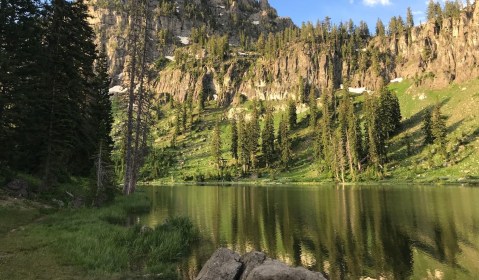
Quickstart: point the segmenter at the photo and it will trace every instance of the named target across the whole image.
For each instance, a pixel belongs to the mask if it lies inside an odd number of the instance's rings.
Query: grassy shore
[[[150,202],[144,194],[140,193],[130,197],[120,197],[111,205],[103,208],[57,209],[39,203],[18,199],[14,199],[0,194],[0,279],[129,279],[133,278],[160,279],[177,279],[177,263],[188,253],[188,249],[198,236],[191,222],[182,218],[172,219],[154,229],[145,228],[135,223],[136,216],[150,210]]]

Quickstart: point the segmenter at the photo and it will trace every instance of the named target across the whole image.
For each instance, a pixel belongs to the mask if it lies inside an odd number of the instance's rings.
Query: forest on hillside
[[[477,131],[464,130],[460,136],[451,137],[440,99],[430,102],[413,128],[404,117],[404,108],[408,117],[416,113],[401,103],[404,93],[387,84],[404,57],[378,46],[377,42],[391,42],[396,37],[411,43],[416,28],[412,11],[408,9],[405,17],[392,17],[387,26],[379,19],[372,33],[364,21],[357,25],[352,21],[334,25],[329,17],[315,24],[305,23],[300,27],[286,25],[268,33],[249,32],[252,25],[236,23],[245,28],[236,34],[216,33],[210,20],[191,28],[188,43],[176,42],[167,29],[154,33],[156,12],[178,17],[166,1],[97,2],[95,8],[127,13],[129,21],[124,27],[125,43],[121,90],[113,90],[112,59],[111,45],[102,44],[105,30],[91,24],[91,2],[57,0],[46,3],[34,0],[2,1],[1,17],[0,98],[0,180],[6,184],[22,172],[40,178],[39,191],[46,191],[73,176],[89,178],[92,200],[106,200],[121,181],[124,194],[135,192],[137,181],[163,180],[184,181],[201,181],[246,180],[250,178],[274,178],[308,166],[315,170],[303,175],[304,180],[346,182],[375,180],[394,176],[389,168],[409,159],[418,148],[427,150],[415,162],[421,168],[446,168],[458,164],[457,151],[465,147],[464,155],[472,147]],[[257,71],[267,68],[293,46],[302,46],[311,51],[308,60],[317,65],[325,58],[325,80],[300,75],[287,85],[290,90],[283,96],[251,96],[236,92],[218,92],[215,85],[219,80],[235,83],[255,78]],[[473,12],[475,7],[469,3],[465,7],[458,1],[446,1],[445,5],[429,1],[427,16],[437,33],[446,32],[443,23]],[[158,90],[164,71],[179,71],[190,76],[197,86],[180,95]],[[408,78],[409,90],[423,90],[437,74],[426,71]],[[351,91],[359,76],[367,77],[365,73],[375,76],[375,86],[358,94]],[[423,64],[433,63],[438,49],[426,43],[420,53]],[[239,7],[240,12],[269,10],[271,19],[277,17],[270,6]],[[264,69],[263,83],[278,84],[272,73]],[[160,50],[174,51],[172,58]],[[210,18],[207,13],[198,20]],[[233,63],[236,68],[227,69]]]

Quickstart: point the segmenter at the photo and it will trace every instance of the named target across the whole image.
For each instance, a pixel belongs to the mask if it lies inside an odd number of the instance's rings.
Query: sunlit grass
[[[101,276],[109,279],[113,275],[141,275],[149,273],[161,274],[163,279],[177,279],[177,274],[176,270],[178,261],[187,254],[190,246],[196,239],[198,235],[192,224],[188,219],[178,218],[169,220],[153,229],[145,228],[136,223],[136,215],[150,211],[150,202],[143,193],[129,197],[121,197],[109,207],[84,209],[72,209],[60,210],[31,225],[27,225],[20,231],[11,232],[0,238],[1,247],[0,251],[12,252],[11,260],[22,261],[34,261],[23,254],[24,251],[32,251],[31,257],[35,258],[39,254],[48,259],[48,265],[55,269],[72,268],[76,271],[89,275],[93,278]],[[9,262],[0,262],[0,279],[24,279],[17,267],[7,267]],[[14,215],[19,219],[25,218],[29,223],[33,219],[27,210],[19,210],[9,214]],[[35,266],[28,269],[34,271],[39,268]],[[52,276],[59,275],[54,271],[50,271]],[[3,215],[0,219],[3,223],[6,219]],[[27,264],[18,263],[23,267]],[[16,225],[12,224],[10,229]]]

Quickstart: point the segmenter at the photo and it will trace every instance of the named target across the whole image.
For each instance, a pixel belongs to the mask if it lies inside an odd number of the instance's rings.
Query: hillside
[[[145,47],[149,74],[147,89],[152,95],[147,119],[151,124],[149,141],[151,148],[141,175],[143,180],[190,181],[218,180],[218,171],[212,161],[210,143],[216,121],[220,122],[224,176],[228,180],[246,178],[287,181],[311,181],[332,179],[331,170],[318,162],[316,155],[320,128],[308,126],[313,99],[322,116],[325,110],[324,97],[332,109],[332,128],[336,136],[341,128],[338,107],[344,99],[343,84],[349,87],[359,128],[362,161],[357,164],[360,171],[364,160],[367,171],[361,172],[360,181],[378,178],[369,169],[372,160],[368,151],[367,102],[368,96],[378,97],[385,81],[399,101],[403,119],[399,130],[382,137],[381,178],[405,181],[438,180],[452,182],[474,180],[479,173],[477,169],[477,93],[479,73],[476,66],[478,45],[479,4],[475,3],[449,16],[435,17],[417,27],[392,18],[387,30],[373,36],[364,22],[335,25],[325,21],[316,24],[306,23],[300,28],[293,26],[289,19],[279,18],[267,1],[217,1],[185,2],[153,1],[152,28],[147,24],[145,37],[156,43]],[[264,128],[267,108],[274,109],[275,137],[279,134],[280,119],[292,99],[295,103],[299,123],[291,132],[292,157],[287,167],[267,164],[260,146],[254,156],[260,165],[244,173],[230,154],[231,120],[242,114],[249,121],[258,103],[260,110],[260,129]],[[110,92],[115,94],[116,122],[115,129],[117,172],[121,173],[122,156],[121,133],[125,121],[124,100],[128,85],[130,54],[127,41],[131,19],[126,11],[108,1],[92,1],[91,11],[99,42],[106,45],[113,79]],[[437,103],[447,118],[447,146],[425,145],[422,127],[426,116]],[[334,158],[338,151],[331,147]]]
[[[401,132],[391,140],[391,147],[387,149],[390,160],[386,167],[386,179],[393,181],[459,183],[473,182],[479,180],[479,117],[476,112],[479,105],[479,79],[459,84],[453,84],[443,89],[438,90],[427,87],[415,87],[409,80],[389,86],[399,97],[403,118]],[[154,145],[157,164],[147,164],[144,169],[145,179],[158,179],[163,182],[215,180],[218,172],[212,163],[213,159],[209,152],[211,135],[216,119],[221,119],[222,153],[229,167],[225,173],[237,180],[244,180],[239,177],[240,170],[233,167],[235,162],[230,153],[231,124],[227,119],[230,110],[217,109],[210,105],[206,110],[201,120],[194,126],[192,131],[178,137],[177,149],[170,148],[171,134],[167,127],[174,128],[175,114],[169,114],[156,125],[157,137]],[[329,177],[322,173],[313,156],[315,139],[314,131],[307,126],[308,109],[298,106],[299,112],[299,128],[292,133],[293,143],[293,161],[287,170],[262,168],[249,176],[259,182],[297,182],[330,181]],[[446,162],[438,158],[434,158],[435,153],[434,149],[423,144],[424,138],[422,123],[426,110],[432,108],[437,102],[441,102],[443,113],[447,118],[448,140],[447,151],[450,157]],[[274,103],[278,110],[275,116],[276,129],[278,128],[281,111],[286,105],[279,101]],[[233,109],[251,114],[251,103],[247,102]],[[362,103],[362,97],[358,97],[355,102]],[[367,175],[361,180],[368,180]],[[408,154],[408,140],[410,146]]]

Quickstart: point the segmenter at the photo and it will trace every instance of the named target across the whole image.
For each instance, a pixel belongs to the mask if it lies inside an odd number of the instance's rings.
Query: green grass
[[[389,151],[390,163],[386,165],[386,179],[392,181],[412,182],[465,183],[479,181],[479,85],[479,80],[475,79],[463,84],[454,84],[442,89],[434,89],[423,87],[415,87],[409,80],[390,85],[390,89],[396,93],[400,102],[403,119],[402,131],[389,142]],[[178,138],[177,163],[172,164],[168,177],[157,179],[160,183],[181,182],[186,178],[195,178],[200,174],[207,179],[217,174],[210,155],[209,141],[215,119],[226,116],[231,108],[217,109],[210,105],[203,114],[201,120],[192,132],[187,133]],[[298,127],[293,133],[293,161],[287,170],[279,170],[259,169],[260,178],[254,182],[307,182],[330,181],[330,178],[319,169],[313,158],[314,146],[314,131],[307,126],[307,112],[298,114]],[[445,160],[434,155],[434,147],[424,147],[421,126],[426,111],[437,103],[441,103],[443,115],[447,116],[448,136],[447,150],[449,154],[448,159]],[[223,120],[221,124],[223,156],[230,167],[228,171],[234,174],[238,173],[229,151],[231,132],[227,121]],[[275,125],[277,130],[281,114],[279,108],[285,106],[285,102],[275,101],[271,103],[277,108],[275,115]],[[166,146],[169,141],[170,133],[166,132],[155,143]],[[406,135],[411,136],[413,153],[407,154],[406,142]],[[239,107],[251,114],[252,102],[248,101]],[[165,127],[167,120],[158,122],[158,127]],[[361,104],[363,96],[358,96],[355,102]],[[367,174],[363,174],[363,181],[371,180]],[[252,181],[248,178],[235,178],[239,181]]]
[[[153,275],[158,279],[177,279],[177,264],[188,252],[189,245],[197,239],[197,233],[188,219],[179,218],[170,220],[152,230],[142,230],[141,226],[134,223],[136,215],[150,210],[150,202],[143,193],[129,197],[120,197],[110,206],[97,209],[65,209],[49,215],[38,216],[34,209],[4,209],[0,210],[25,222],[21,228],[14,228],[17,224],[10,222],[7,216],[0,216],[1,224],[9,223],[8,231],[0,233],[0,279],[105,279],[131,278],[147,274]]]

